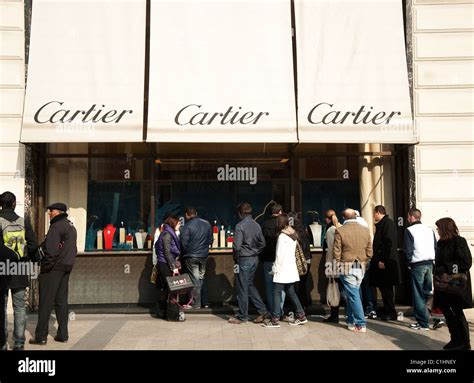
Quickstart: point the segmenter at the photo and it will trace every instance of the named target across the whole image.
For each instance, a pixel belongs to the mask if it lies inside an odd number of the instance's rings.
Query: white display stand
[[[313,245],[316,247],[321,247],[321,238],[322,226],[316,222],[313,222],[313,223],[309,225],[313,238]]]

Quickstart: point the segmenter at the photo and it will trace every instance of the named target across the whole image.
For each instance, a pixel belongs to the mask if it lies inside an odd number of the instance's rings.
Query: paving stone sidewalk
[[[185,322],[168,322],[161,319],[156,319],[146,314],[84,314],[76,313],[74,319],[70,321],[70,337],[68,343],[59,343],[53,340],[56,330],[55,320],[50,321],[50,335],[46,346],[29,346],[28,341],[34,333],[37,316],[30,313],[27,325],[27,350],[158,350],[162,349],[191,350],[440,350],[449,340],[448,330],[445,326],[437,330],[423,331],[409,329],[409,324],[414,323],[414,318],[406,318],[402,321],[383,322],[379,320],[369,320],[367,333],[354,333],[347,330],[342,316],[340,325],[324,324],[320,315],[310,316],[307,324],[300,326],[291,326],[283,322],[280,328],[266,328],[250,322],[244,325],[235,325],[227,323],[228,315],[200,314],[188,315]],[[471,332],[471,339],[474,339],[474,310],[466,310]],[[11,347],[12,316],[9,315],[9,342]]]

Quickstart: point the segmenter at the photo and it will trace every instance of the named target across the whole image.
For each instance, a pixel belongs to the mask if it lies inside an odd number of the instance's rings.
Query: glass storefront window
[[[277,161],[270,162],[258,161],[212,161],[204,160],[177,160],[161,161],[156,165],[155,186],[155,198],[156,202],[155,223],[159,227],[167,213],[182,215],[186,206],[194,206],[197,210],[200,217],[209,221],[211,224],[233,229],[238,221],[236,214],[236,205],[245,200],[252,204],[254,216],[261,214],[268,203],[276,198],[288,200],[290,196],[281,191],[289,181],[289,175],[288,166]]]
[[[161,158],[143,153],[125,157],[119,153],[93,153],[89,159],[88,174],[86,250],[106,249],[106,230],[109,230],[108,246],[120,250],[142,248],[149,250],[147,240],[163,222],[168,214],[173,214],[182,217],[187,206],[195,206],[200,217],[221,228],[232,231],[238,221],[236,207],[239,202],[248,201],[253,205],[253,215],[260,224],[271,215],[271,201],[279,202],[287,213],[293,207],[302,217],[304,225],[308,226],[317,221],[324,227],[324,211],[330,208],[340,212],[347,207],[359,209],[358,157],[313,155],[284,159],[280,157],[243,159],[217,159],[203,153],[191,159],[183,158],[178,154]],[[120,228],[130,238],[124,239]],[[138,240],[137,233],[142,233],[142,240]]]
[[[151,233],[150,217],[151,205],[151,169],[149,160],[138,160],[134,159],[126,160],[114,158],[90,158],[89,163],[89,174],[87,208],[86,250],[105,249],[110,247],[110,239],[112,239],[112,249],[132,249],[131,241],[133,241],[133,248],[146,248],[148,244],[146,235]],[[143,233],[142,238],[137,239],[136,233]],[[100,239],[102,230],[102,244]]]

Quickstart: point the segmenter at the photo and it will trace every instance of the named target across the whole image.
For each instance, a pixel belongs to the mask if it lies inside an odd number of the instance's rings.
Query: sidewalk
[[[446,326],[438,330],[422,331],[409,329],[408,325],[414,322],[414,318],[405,317],[403,321],[391,322],[384,322],[377,320],[368,320],[367,333],[353,333],[347,330],[342,317],[339,325],[324,324],[320,315],[311,315],[308,324],[301,326],[291,326],[286,323],[281,323],[281,328],[265,328],[250,322],[245,325],[234,325],[227,323],[227,316],[211,314],[189,314],[185,322],[176,323],[153,318],[148,314],[92,314],[72,313],[69,325],[70,341],[64,344],[53,341],[53,337],[56,333],[56,324],[52,319],[50,323],[50,335],[46,346],[25,345],[26,350],[171,350],[313,350],[440,350],[449,340],[449,333]],[[34,332],[37,316],[32,314],[28,317],[27,330],[27,343]],[[474,339],[474,309],[465,311],[468,318],[471,331],[471,339]],[[9,341],[11,349],[12,316],[9,315]]]

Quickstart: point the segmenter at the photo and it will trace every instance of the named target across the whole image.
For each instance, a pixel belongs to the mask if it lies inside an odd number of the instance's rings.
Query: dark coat
[[[376,229],[373,241],[373,256],[370,265],[369,271],[370,285],[378,287],[385,287],[396,286],[401,283],[401,278],[400,263],[397,248],[397,231],[395,223],[386,214],[376,225]],[[378,262],[382,262],[386,265],[384,270],[378,267]]]
[[[266,243],[260,226],[257,222],[253,220],[251,216],[246,216],[237,224],[234,232],[233,253],[234,262],[238,260],[241,257],[248,257],[257,256],[262,252],[265,247]]]
[[[38,246],[35,234],[33,230],[29,220],[25,219],[25,228],[26,250],[26,258],[19,261],[16,259],[15,261],[21,262],[26,261],[37,261],[36,254]],[[12,289],[21,288],[25,288],[29,286],[29,279],[28,275],[15,275],[10,278],[7,288]],[[16,221],[19,217],[13,210],[9,209],[2,209],[0,212],[0,217],[1,217],[11,222]],[[2,238],[3,238],[2,232],[0,233]]]
[[[471,308],[473,304],[472,299],[472,292],[470,275],[469,270],[472,265],[472,258],[468,243],[463,237],[458,236],[448,240],[438,240],[435,262],[434,275],[440,275],[444,273],[451,274],[456,270],[461,273],[467,273],[468,277],[465,293],[462,297],[459,297],[448,294],[435,291],[434,298],[434,305],[437,306],[444,305],[445,302],[449,302],[450,307],[455,307],[463,309]]]
[[[198,217],[193,217],[185,225],[180,236],[184,258],[207,258],[209,254],[209,247],[213,242],[213,233],[210,223]]]
[[[264,262],[275,262],[276,252],[276,246],[279,234],[277,223],[277,216],[273,216],[265,221],[262,225],[262,230],[264,238],[266,243],[265,247],[260,255],[261,260]]]
[[[0,273],[0,294],[2,294],[2,291],[8,288],[12,277],[8,275],[8,263],[17,261],[17,257],[15,252],[9,248],[4,245],[3,241],[0,241],[0,266],[5,272]]]
[[[50,226],[45,240],[41,246],[45,254],[41,264],[41,273],[43,274],[52,271],[63,271],[68,272],[72,271],[73,266],[77,252],[77,233],[75,228],[72,223],[67,218],[68,216],[65,212],[55,217],[50,221]]]

